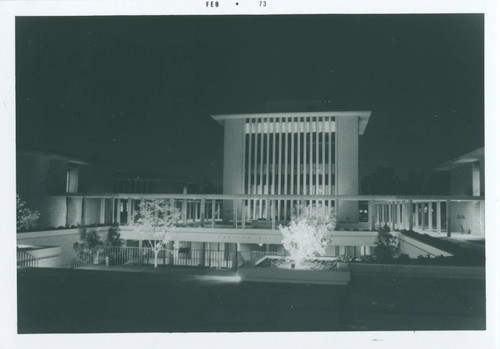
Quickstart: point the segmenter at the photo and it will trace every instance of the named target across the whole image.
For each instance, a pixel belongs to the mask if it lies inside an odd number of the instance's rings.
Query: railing
[[[460,215],[454,214],[453,218],[451,214],[455,206],[484,202],[484,197],[480,196],[393,196],[371,195],[234,195],[187,194],[101,194],[84,196],[74,195],[65,195],[69,200],[82,200],[83,205],[74,205],[75,209],[84,210],[71,215],[82,218],[83,223],[117,223],[129,225],[135,224],[135,217],[141,201],[154,200],[166,201],[180,212],[182,224],[186,226],[248,228],[276,229],[278,225],[289,221],[296,207],[313,205],[336,214],[339,225],[350,226],[360,226],[372,230],[386,224],[395,229],[411,229],[416,227],[438,231],[451,232],[453,229],[467,231],[468,227],[455,228],[451,221]],[[91,209],[100,211],[100,213],[86,211]],[[99,220],[90,222],[90,216]],[[92,205],[83,203],[94,200]]]
[[[74,268],[89,267],[109,263],[109,265],[128,265],[137,267],[153,266],[155,262],[155,256],[153,250],[147,247],[119,247],[107,246],[98,252],[91,252],[82,254],[77,257],[62,263],[61,268]],[[178,249],[162,249],[158,252],[157,261],[159,266],[195,267],[204,268],[227,269],[232,269],[236,267],[236,251],[191,250],[190,248],[180,248]]]
[[[280,252],[270,251],[241,251],[239,252],[238,253],[238,266],[240,266],[245,263],[249,263],[254,264],[261,259],[268,256],[284,256],[284,254]]]
[[[37,267],[38,265],[38,259],[34,257],[22,250],[17,249],[17,267]]]

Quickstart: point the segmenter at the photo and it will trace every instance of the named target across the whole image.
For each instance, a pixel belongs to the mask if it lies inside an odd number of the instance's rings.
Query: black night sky
[[[281,101],[322,101],[317,110],[373,110],[372,115],[364,136],[360,138],[360,178],[382,166],[391,166],[403,177],[412,172],[427,171],[436,165],[484,145],[484,38],[483,15],[315,15],[311,16],[213,16],[17,18],[16,26],[17,147],[46,150],[76,156],[94,162],[124,169],[158,171],[191,181],[208,180],[219,186],[222,180],[223,128],[209,117],[218,113],[266,112],[266,102]],[[285,106],[276,111],[294,111]]]

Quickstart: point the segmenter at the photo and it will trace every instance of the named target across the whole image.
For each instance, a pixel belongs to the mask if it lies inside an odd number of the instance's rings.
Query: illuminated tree
[[[307,206],[303,205],[296,207],[292,215],[290,223],[286,226],[279,225],[279,228],[283,236],[282,244],[289,255],[289,258],[295,265],[297,269],[303,267],[303,262],[307,259],[324,254],[327,247],[331,240],[329,231],[335,229],[336,220],[334,215],[330,208],[320,204],[321,205],[311,205]]]
[[[154,199],[141,202],[139,211],[136,215],[136,225],[140,227],[140,233],[148,242],[151,249],[154,255],[154,267],[156,268],[158,264],[158,254],[170,240],[170,228],[176,226],[180,221],[181,217],[179,212],[175,207],[171,207],[168,202]]]

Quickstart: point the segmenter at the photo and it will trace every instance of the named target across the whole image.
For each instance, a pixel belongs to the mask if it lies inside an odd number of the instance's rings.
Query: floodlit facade
[[[18,233],[18,244],[34,246],[59,246],[62,261],[74,258],[73,243],[79,240],[77,225],[84,225],[105,237],[110,224],[119,224],[121,237],[125,240],[124,247],[137,251],[125,256],[138,260],[150,236],[136,222],[141,202],[156,200],[166,202],[180,212],[180,225],[169,229],[169,247],[174,254],[163,253],[160,264],[226,268],[233,268],[246,259],[271,253],[283,253],[282,236],[278,227],[290,220],[294,207],[301,205],[318,205],[336,215],[337,223],[333,244],[326,249],[327,256],[346,255],[356,257],[371,254],[378,228],[387,224],[393,231],[408,230],[439,235],[464,234],[484,236],[484,151],[473,152],[441,166],[440,170],[451,171],[451,195],[413,196],[358,195],[358,151],[359,139],[365,131],[371,114],[368,110],[346,112],[317,112],[216,115],[211,117],[224,127],[223,194],[155,192],[127,182],[128,191],[113,192],[113,174],[109,169],[96,167],[77,159],[43,154],[18,154],[18,192],[31,208],[40,209],[45,221],[39,231]],[[407,243],[405,250],[414,257],[425,252]],[[61,229],[56,230],[46,229],[50,225]]]
[[[358,195],[358,146],[359,136],[363,135],[371,115],[371,111],[349,111],[347,112],[317,112],[218,115],[211,116],[224,126],[224,149],[223,194],[274,195]],[[357,202],[343,202],[335,211],[339,223],[358,223],[358,207]],[[267,218],[268,209],[264,201],[250,201],[247,207],[247,216],[256,219]],[[272,208],[279,221],[285,220],[296,201],[284,201]],[[232,217],[231,207],[227,206],[224,211],[227,217]]]

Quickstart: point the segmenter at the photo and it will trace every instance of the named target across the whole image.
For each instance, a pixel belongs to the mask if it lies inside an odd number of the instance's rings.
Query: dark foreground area
[[[485,330],[485,280],[457,280],[383,277],[379,276],[352,276],[350,286],[302,285],[238,282],[233,278],[198,275],[180,270],[161,270],[154,273],[88,270],[48,269],[18,269],[18,333],[148,332],[313,331],[392,330]]]

